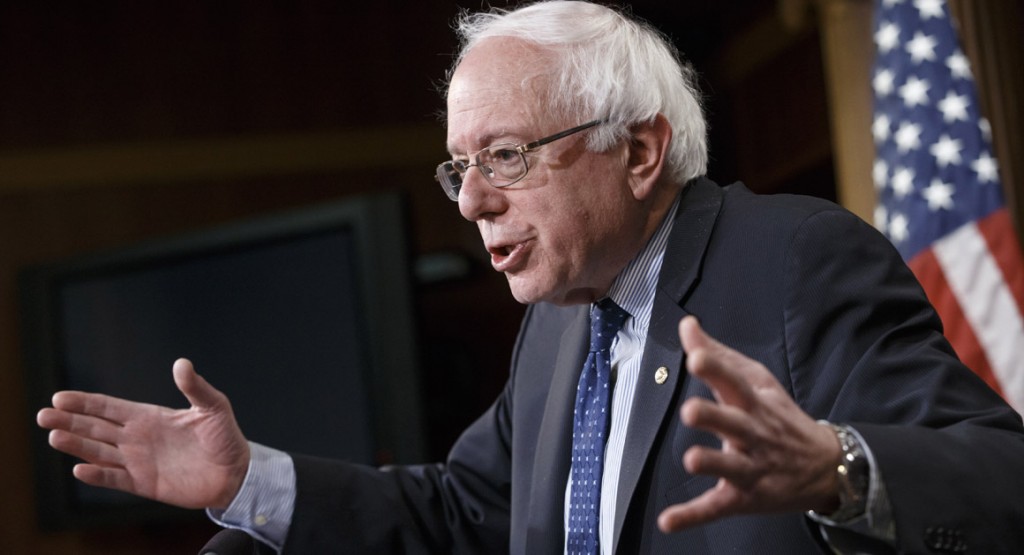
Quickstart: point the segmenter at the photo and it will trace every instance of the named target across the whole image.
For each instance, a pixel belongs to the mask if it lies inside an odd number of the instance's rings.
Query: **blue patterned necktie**
[[[610,383],[611,365],[610,346],[629,314],[606,297],[591,309],[591,327],[590,350],[579,381],[574,413],[570,502],[567,536],[567,554],[596,554],[600,553],[598,523],[605,442],[608,434],[610,411]]]

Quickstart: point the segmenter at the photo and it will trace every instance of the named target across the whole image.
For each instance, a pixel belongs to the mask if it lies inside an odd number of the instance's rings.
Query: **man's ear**
[[[667,119],[659,113],[652,121],[636,124],[631,127],[628,149],[627,169],[629,173],[629,184],[635,198],[642,200],[649,198],[663,174],[668,149],[672,136],[673,131]]]

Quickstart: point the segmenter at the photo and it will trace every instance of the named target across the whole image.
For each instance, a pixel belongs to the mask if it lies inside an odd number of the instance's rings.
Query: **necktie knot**
[[[608,351],[615,337],[622,327],[629,314],[608,297],[600,301],[591,309],[591,319],[590,352]]]

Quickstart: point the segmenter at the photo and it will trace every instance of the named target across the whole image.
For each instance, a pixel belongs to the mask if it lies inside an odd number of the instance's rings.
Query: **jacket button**
[[[967,551],[967,545],[964,539],[962,531],[943,527],[928,527],[925,532],[925,543],[932,551],[940,553],[963,553]]]

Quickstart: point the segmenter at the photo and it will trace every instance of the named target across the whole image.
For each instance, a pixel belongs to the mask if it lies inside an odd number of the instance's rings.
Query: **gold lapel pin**
[[[663,366],[658,368],[655,372],[654,376],[655,382],[659,385],[664,384],[668,378],[669,374],[668,369]]]

